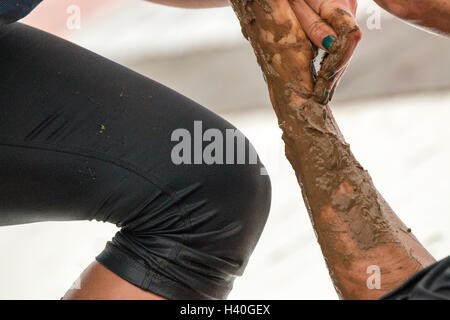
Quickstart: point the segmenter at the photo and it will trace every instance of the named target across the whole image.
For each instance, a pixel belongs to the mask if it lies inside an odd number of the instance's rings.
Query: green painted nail
[[[323,37],[322,43],[323,47],[327,50],[329,50],[331,47],[333,43],[336,39],[333,35],[329,35],[324,38]]]
[[[322,103],[325,104],[327,102],[330,91],[329,90],[325,90],[325,97]]]
[[[335,76],[335,72],[333,70],[326,78],[326,80],[330,80],[331,79]]]

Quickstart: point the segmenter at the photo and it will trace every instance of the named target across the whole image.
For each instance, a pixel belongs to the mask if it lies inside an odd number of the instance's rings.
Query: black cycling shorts
[[[113,223],[121,229],[98,257],[97,261],[122,278],[139,287],[169,299],[226,299],[236,277],[241,275],[264,227],[269,211],[271,196],[270,182],[259,159],[254,163],[249,160],[252,148],[245,138],[246,161],[242,161],[239,146],[239,135],[234,136],[235,147],[223,149],[223,159],[234,160],[224,164],[206,164],[205,159],[199,164],[180,164],[173,160],[173,150],[179,143],[172,135],[179,128],[192,133],[192,159],[199,147],[206,150],[213,138],[199,140],[195,136],[195,123],[200,124],[203,134],[210,128],[226,137],[228,130],[235,129],[230,123],[196,103],[160,84],[80,47],[41,31],[18,23],[0,26],[0,226],[46,221],[95,220]],[[189,156],[185,148],[181,156]]]

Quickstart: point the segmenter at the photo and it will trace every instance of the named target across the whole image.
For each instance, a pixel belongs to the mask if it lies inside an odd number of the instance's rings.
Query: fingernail
[[[335,76],[335,72],[334,71],[330,72],[330,73],[326,78],[326,80],[330,80],[331,79]]]
[[[336,39],[333,35],[329,35],[325,37],[324,37],[322,41],[322,44],[325,49],[328,50],[330,49],[333,43]]]
[[[327,102],[330,91],[329,90],[325,90],[325,96],[323,102],[322,100],[322,104],[328,103]]]

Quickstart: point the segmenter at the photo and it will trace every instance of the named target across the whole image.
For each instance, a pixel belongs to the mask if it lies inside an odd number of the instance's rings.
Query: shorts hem
[[[146,291],[153,293],[169,300],[213,300],[213,297],[207,297],[198,293],[194,290],[178,282],[171,280],[151,269],[109,241],[105,248],[96,258],[97,261],[109,270],[130,283]],[[228,295],[225,292],[223,296]]]

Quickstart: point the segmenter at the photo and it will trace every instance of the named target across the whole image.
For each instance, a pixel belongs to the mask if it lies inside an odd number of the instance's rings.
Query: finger
[[[325,91],[324,98],[323,102],[321,103],[326,104],[330,102],[332,98],[336,88],[339,84],[341,80],[347,69],[348,65],[345,66],[345,67],[334,76],[332,80],[330,80],[329,84]]]
[[[320,17],[304,0],[295,0],[291,2],[292,8],[300,23],[303,29],[306,33],[309,39],[318,47],[326,51],[330,49],[333,43],[337,38],[336,32],[324,21]]]
[[[350,7],[351,5],[352,12],[355,18],[357,13],[358,4],[357,0],[351,0],[349,1],[350,3]]]
[[[344,53],[340,62],[334,71],[336,73],[344,66],[348,63],[362,36],[357,24],[355,17],[357,8],[357,0],[305,0],[306,3],[316,12],[331,25],[338,34],[338,35],[343,32],[342,25],[346,25],[350,28],[355,28],[355,32],[351,34],[345,44]]]
[[[323,9],[328,6],[329,7],[334,7],[334,8],[338,7],[350,13],[355,17],[356,16],[357,4],[357,0],[305,0],[308,5],[316,12],[320,15],[321,15]]]
[[[344,53],[340,63],[336,68],[335,73],[339,72],[340,71],[348,65],[362,37],[361,30],[360,32],[358,28],[358,31],[351,33],[345,46]]]
[[[356,10],[356,6],[349,6],[350,2],[346,0],[304,0],[311,3],[312,8],[319,11],[321,17],[332,26],[338,35],[338,39],[329,50],[330,54],[323,62],[320,70],[318,73],[318,79],[315,85],[315,89],[314,93],[318,102],[326,100],[327,91],[333,84],[337,74],[341,72],[349,62],[362,36],[361,32],[356,23],[354,16],[352,12]]]

